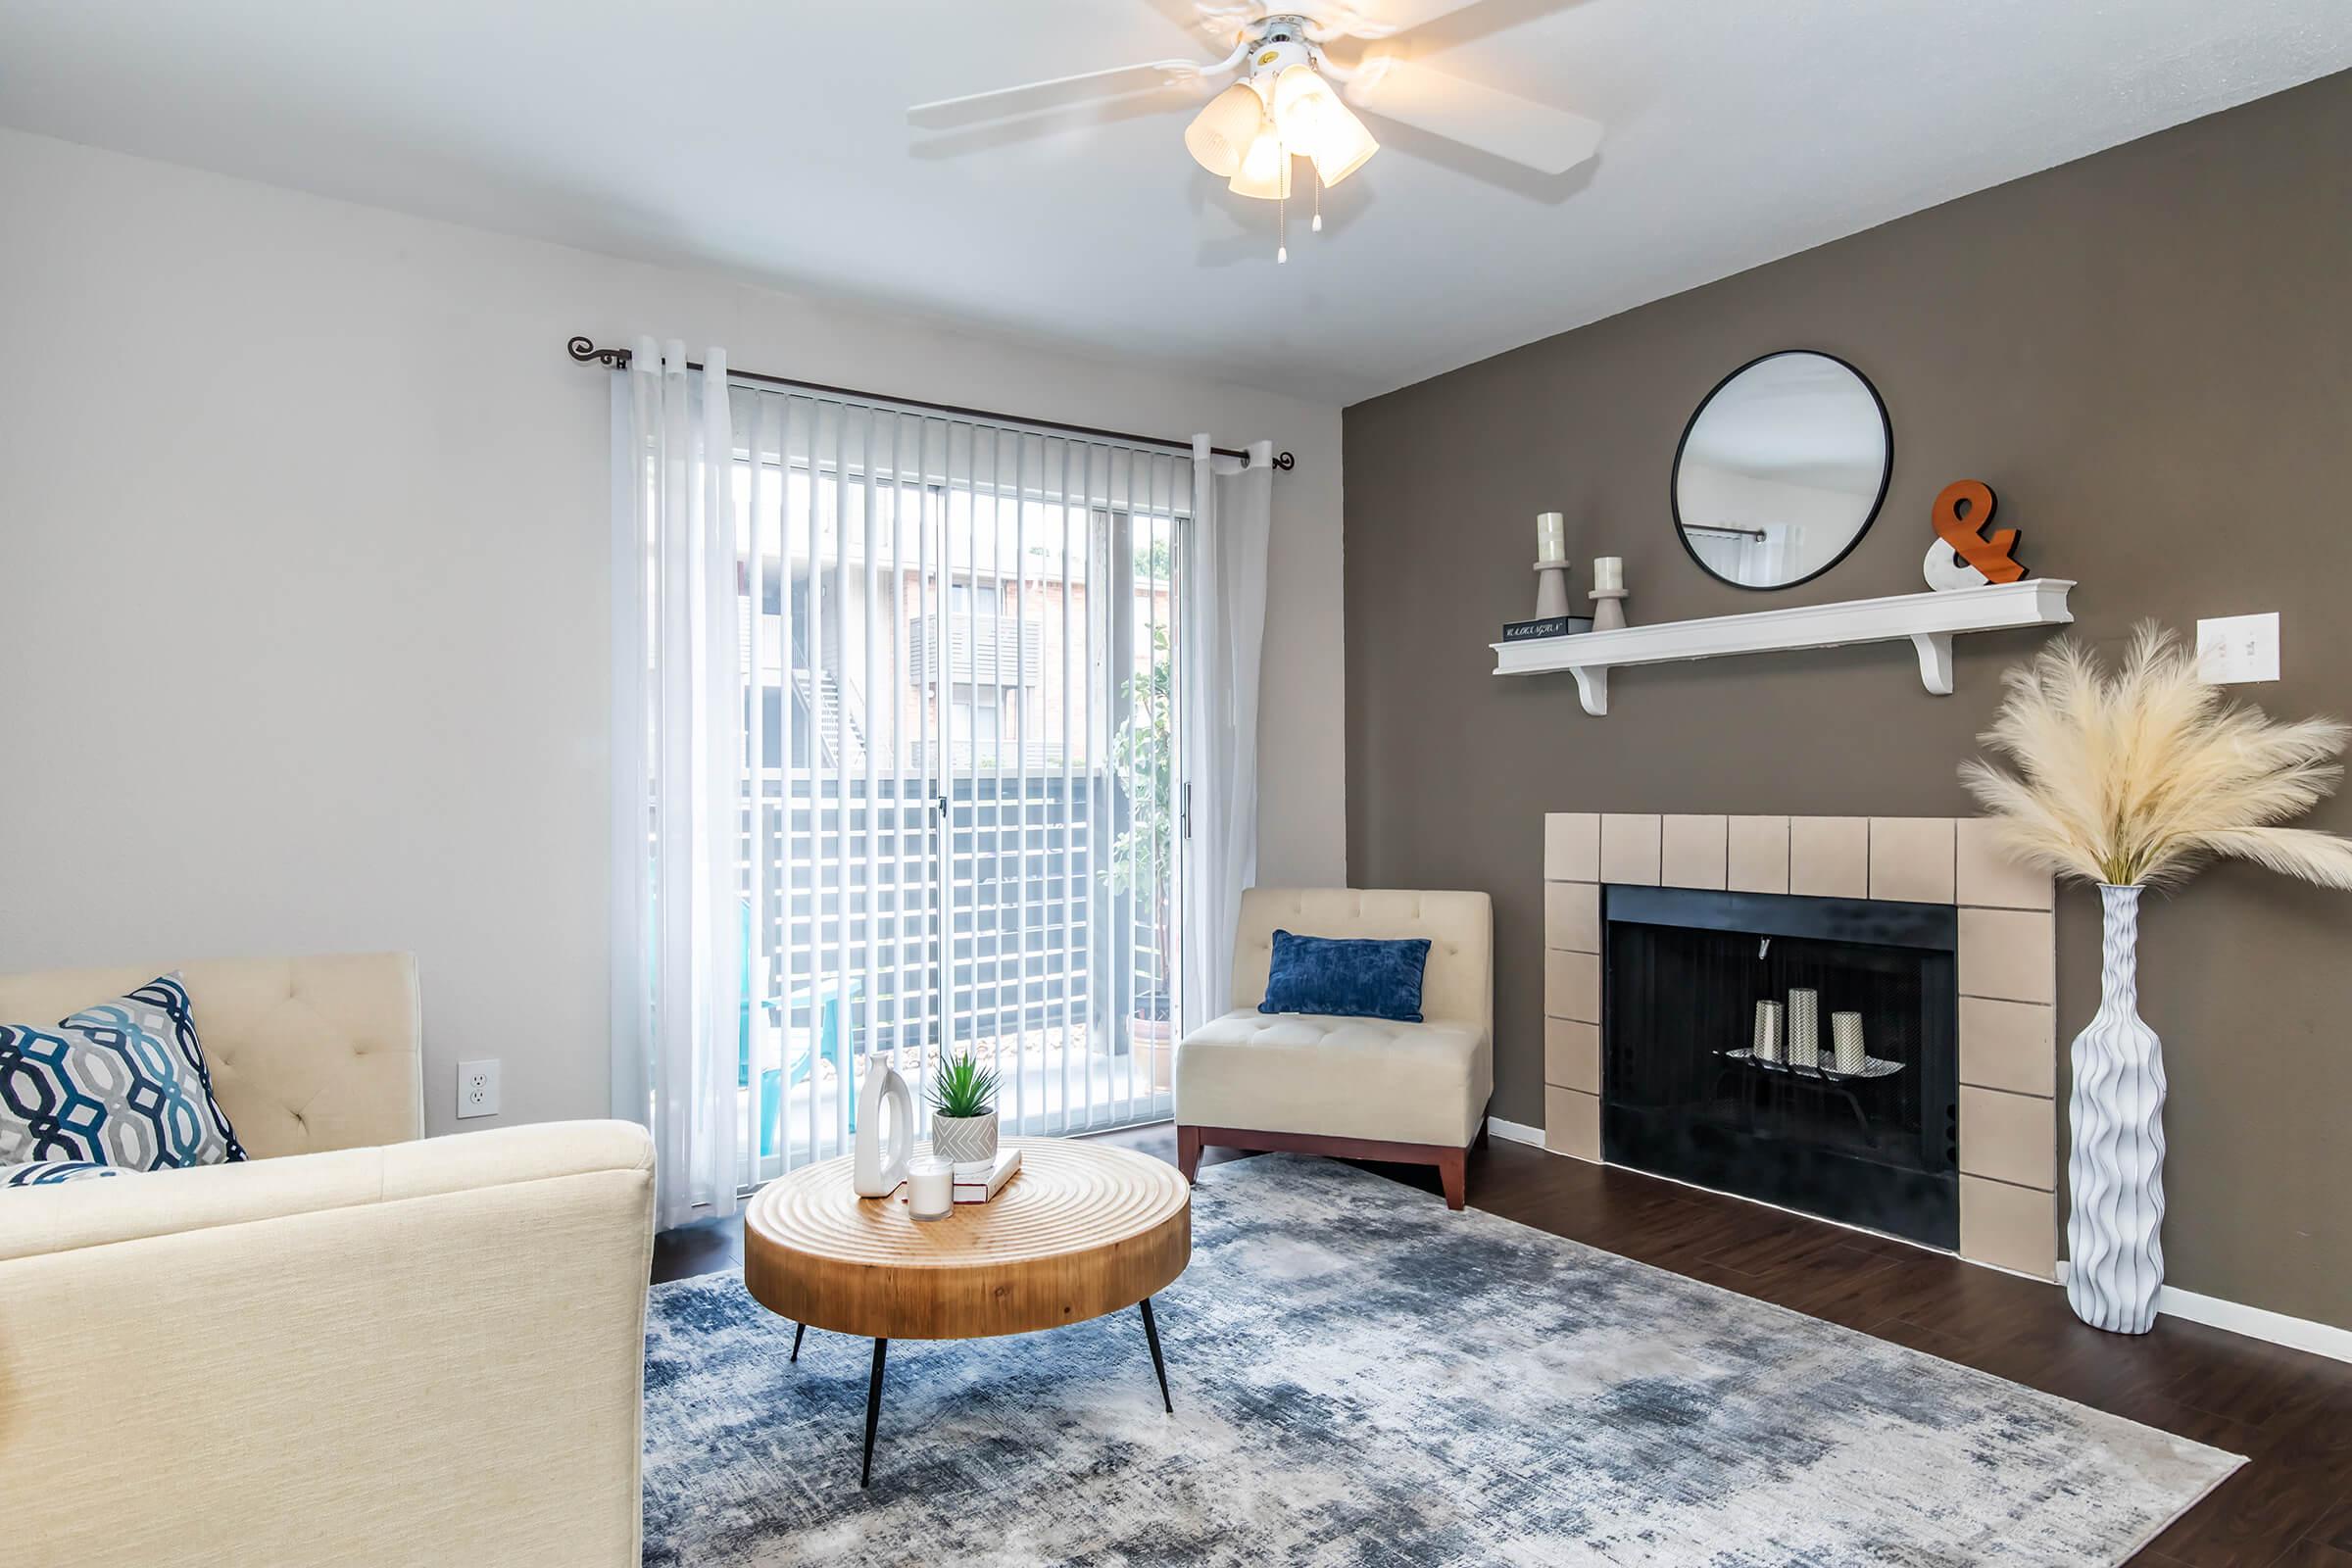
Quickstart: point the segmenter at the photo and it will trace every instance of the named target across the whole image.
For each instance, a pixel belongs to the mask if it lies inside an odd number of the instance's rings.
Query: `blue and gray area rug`
[[[658,1565],[919,1564],[1705,1565],[2114,1566],[2243,1462],[2221,1451],[1477,1211],[1450,1214],[1433,1198],[1341,1164],[1272,1155],[1204,1168],[1196,1196],[1194,1261],[1157,1304],[1177,1413],[1162,1413],[1137,1313],[1011,1340],[893,1344],[871,1491],[857,1485],[870,1343],[811,1331],[797,1366],[787,1362],[793,1327],[755,1304],[733,1273],[663,1285],[652,1293],[646,1383],[645,1563]]]

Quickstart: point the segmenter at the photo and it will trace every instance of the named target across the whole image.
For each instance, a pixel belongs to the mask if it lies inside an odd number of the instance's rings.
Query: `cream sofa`
[[[1465,1204],[1467,1150],[1481,1139],[1493,1084],[1492,906],[1484,892],[1260,888],[1244,893],[1236,941],[1230,1012],[1187,1033],[1177,1051],[1174,1082],[1180,1166],[1190,1180],[1205,1146],[1297,1152],[1437,1165],[1449,1207]],[[1277,928],[1300,935],[1346,938],[1429,938],[1431,945],[1424,975],[1421,1024],[1320,1015],[1261,1013]]]
[[[633,1565],[639,1558],[642,1346],[654,1185],[648,1137],[629,1123],[547,1123],[422,1141],[416,975],[410,956],[385,955],[181,965],[219,1097],[252,1161],[0,1191],[0,1470],[9,1503],[1,1526],[17,1559],[50,1568],[155,1561],[250,1565]],[[154,978],[154,967],[0,976],[0,1019],[45,1022]]]

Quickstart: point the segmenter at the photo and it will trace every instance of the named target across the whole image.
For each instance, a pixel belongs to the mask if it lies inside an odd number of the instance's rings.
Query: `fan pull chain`
[[[1314,211],[1310,231],[1319,233],[1322,229],[1322,221],[1320,210],[1320,197],[1322,186],[1319,170],[1314,172]]]
[[[1277,258],[1278,264],[1287,264],[1287,194],[1278,199],[1278,245]]]

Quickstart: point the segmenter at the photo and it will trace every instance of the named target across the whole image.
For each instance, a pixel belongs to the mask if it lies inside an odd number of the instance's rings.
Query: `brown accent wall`
[[[1535,513],[1565,510],[1578,561],[1623,555],[1635,621],[1657,621],[1920,590],[1930,500],[1951,478],[1987,480],[2034,573],[2077,578],[2077,632],[2112,648],[2142,615],[2187,629],[2199,615],[2282,612],[2282,681],[2239,689],[2277,714],[2352,710],[2352,74],[2342,74],[1901,220],[1353,407],[1345,417],[1348,866],[1353,885],[1487,889],[1496,901],[1497,1116],[1543,1120],[1543,811],[1559,810],[1935,815],[1970,809],[1953,774],[1996,702],[1999,671],[2043,641],[2026,631],[1957,638],[1955,696],[1925,696],[1907,643],[1615,671],[1606,718],[1584,715],[1567,675],[1497,679],[1489,648],[1502,619],[1530,612]],[[2149,906],[2143,919],[2142,1013],[2167,1042],[2169,1281],[2180,1288],[2348,1328],[2352,1321],[2352,898],[2230,865]],[[1672,452],[1690,412],[1723,373],[1759,353],[1816,347],[1850,360],[1879,386],[1894,425],[1893,480],[1879,521],[1842,565],[1794,590],[1751,594],[1706,578],[1674,539],[1667,498]],[[2069,1039],[2096,1009],[2099,957],[2096,896],[2075,886],[2060,893],[2059,1033]],[[2352,832],[2352,802],[2332,802],[2313,823]]]

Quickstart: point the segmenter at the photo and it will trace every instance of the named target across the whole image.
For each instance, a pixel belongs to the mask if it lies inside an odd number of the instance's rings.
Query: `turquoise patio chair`
[[[845,996],[837,984],[816,1004],[814,986],[797,989],[786,997],[766,998],[759,1004],[789,1033],[792,1014],[814,1004],[816,1015],[807,1044],[786,1069],[766,1068],[760,1075],[760,1156],[772,1157],[779,1102],[787,1080],[795,1087],[810,1079],[819,1059],[832,1063],[843,1093],[850,1095],[848,1130],[857,1131],[857,1105],[846,1044],[848,1031],[844,1024],[844,1000],[854,1003],[862,995],[862,982],[852,976]],[[749,1086],[752,1050],[752,911],[748,902],[739,902],[740,925],[739,1086]]]

